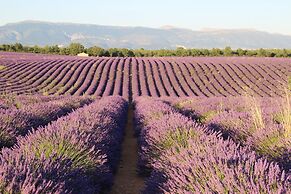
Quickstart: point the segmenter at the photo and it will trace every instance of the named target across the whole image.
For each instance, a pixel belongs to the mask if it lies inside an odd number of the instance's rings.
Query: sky
[[[56,22],[65,22],[106,25],[129,26],[141,26],[158,28],[167,25],[195,30],[199,30],[208,28],[212,29],[253,29],[284,34],[291,35],[291,0],[194,0],[78,0],[0,0],[0,25],[27,20],[32,20]]]

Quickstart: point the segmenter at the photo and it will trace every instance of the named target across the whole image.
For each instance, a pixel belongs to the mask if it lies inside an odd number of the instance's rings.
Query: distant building
[[[78,55],[76,56],[86,57],[90,56],[88,54],[83,52],[83,53],[76,54]]]

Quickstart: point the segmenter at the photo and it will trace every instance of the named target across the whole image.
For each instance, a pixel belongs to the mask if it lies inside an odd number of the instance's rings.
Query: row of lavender
[[[17,96],[14,100],[2,98],[2,108],[0,108],[0,149],[4,147],[11,147],[16,143],[19,136],[24,136],[29,133],[32,129],[37,127],[46,125],[52,121],[56,120],[61,117],[76,109],[92,102],[93,101],[91,98],[83,97],[53,97],[31,96]]]
[[[109,97],[98,100],[75,111],[66,116],[62,117],[48,125],[34,130],[24,137],[18,139],[18,145],[13,147],[12,149],[4,148],[0,157],[0,189],[1,193],[99,193],[104,187],[108,187],[112,182],[112,173],[117,163],[122,136],[127,107],[127,102],[120,97]]]
[[[89,58],[84,59],[80,58],[71,58],[69,59],[64,59],[44,60],[14,63],[7,65],[7,69],[0,71],[0,91],[16,93],[24,93],[28,94],[41,93],[46,95],[49,94],[55,94],[60,95],[67,94],[80,96],[81,95],[106,96],[113,95],[119,95],[128,98],[129,94],[130,64],[129,63],[130,59],[122,58]]]
[[[33,95],[15,95],[7,94],[4,94],[0,95],[0,109],[19,108],[23,107],[21,106],[31,105],[37,103],[43,102],[47,102],[64,98],[64,96],[51,96]]]
[[[287,193],[291,192],[290,181],[291,176],[282,171],[277,163],[271,163],[255,154],[249,146],[241,146],[230,139],[224,139],[220,133],[214,132],[211,128],[198,124],[191,119],[182,115],[175,109],[160,99],[138,98],[135,102],[136,113],[135,117],[139,136],[140,150],[140,169],[148,169],[152,170],[151,175],[148,180],[144,193]]]
[[[29,53],[11,52],[6,52],[0,51],[0,59],[2,63],[5,62],[9,63],[14,62],[30,61],[32,60],[37,61],[49,59],[62,59],[75,58],[79,58],[81,57],[73,56],[56,55],[44,54]]]
[[[252,93],[257,96],[278,96],[282,95],[282,90],[287,84],[287,78],[291,70],[291,64],[290,59],[250,58],[192,57],[181,58],[175,57],[130,58],[112,57],[88,58],[68,57],[64,58],[56,57],[50,57],[38,60],[35,56],[30,59],[17,61],[17,55],[14,62],[4,63],[1,59],[1,52],[0,54],[0,63],[3,67],[0,70],[0,92],[27,93],[58,94],[106,96],[113,95],[119,95],[125,98],[143,96],[151,96],[155,97],[168,96],[175,97],[198,96],[235,96],[247,93]]]
[[[186,115],[191,117],[198,122],[205,125],[214,130],[222,132],[225,138],[229,137],[238,143],[249,146],[259,154],[266,157],[272,161],[278,162],[284,169],[289,170],[291,169],[291,105],[290,103],[291,97],[287,95],[283,98],[255,98],[247,97],[221,98],[217,97],[211,98],[199,98],[177,99],[167,99],[172,105]]]

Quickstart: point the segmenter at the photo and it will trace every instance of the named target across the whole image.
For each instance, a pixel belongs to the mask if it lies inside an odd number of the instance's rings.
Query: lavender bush
[[[112,167],[116,165],[120,144],[123,132],[122,132],[127,104],[121,97],[107,97],[77,110],[67,116],[61,118],[45,127],[31,132],[26,137],[18,138],[18,145],[13,147],[13,149],[4,149],[0,158],[1,167],[0,174],[0,188],[2,192],[15,193],[95,193],[99,193],[103,187],[108,187],[112,181]]]
[[[278,162],[284,169],[289,170],[291,167],[291,157],[290,128],[291,124],[290,119],[290,112],[291,108],[288,95],[287,98],[253,98],[249,97],[207,98],[196,98],[174,99],[169,98],[165,99],[184,114],[191,117],[198,122],[205,124],[214,130],[222,132],[225,138],[230,137],[235,141],[243,145],[248,145],[259,154],[269,158],[269,160]]]
[[[32,95],[19,95],[7,94],[3,94],[1,95],[0,96],[0,109],[16,108],[18,109],[22,107],[22,106],[36,104],[34,103],[47,102],[54,100],[57,100],[63,98],[62,96],[50,96]]]
[[[180,147],[179,150],[172,148],[163,153],[158,161],[154,165],[155,170],[152,174],[149,181],[146,193],[153,193],[157,192],[168,193],[287,193],[291,191],[289,186],[290,176],[288,177],[282,172],[277,164],[270,163],[263,159],[257,159],[255,153],[249,153],[247,150],[239,148],[231,141],[225,141],[221,139],[217,140],[217,137],[205,137],[201,136],[195,140],[190,140],[187,147]],[[165,181],[161,183],[157,182],[156,178],[161,172]]]
[[[93,101],[89,98],[83,97],[63,97],[62,99],[41,103],[29,104],[22,107],[18,109],[13,108],[5,109],[0,110],[0,147],[8,147],[13,145],[16,141],[17,136],[23,136],[27,134],[32,128],[36,128],[40,126],[43,126],[54,120],[58,119],[57,118],[65,115],[73,110]]]
[[[145,98],[139,98],[135,101],[136,105],[136,119],[140,121],[139,126],[141,130],[140,135],[140,151],[141,165],[153,169],[151,175],[147,182],[145,193],[239,193],[247,191],[251,193],[281,193],[290,192],[290,175],[286,175],[276,163],[270,163],[265,158],[260,158],[247,146],[242,147],[230,139],[224,140],[220,133],[214,132],[210,129],[199,125],[188,118],[178,113],[161,100],[157,100]],[[166,111],[161,111],[158,117],[152,116],[151,109],[154,114],[159,110],[168,110]]]

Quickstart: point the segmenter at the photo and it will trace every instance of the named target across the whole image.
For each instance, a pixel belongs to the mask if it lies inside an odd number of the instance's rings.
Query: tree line
[[[226,47],[223,49],[216,48],[210,49],[187,49],[180,47],[176,49],[171,49],[147,50],[142,48],[140,49],[114,48],[105,49],[97,46],[86,48],[80,43],[72,43],[65,47],[59,47],[58,45],[39,47],[41,46],[24,46],[18,42],[14,44],[4,44],[0,45],[0,51],[20,52],[37,53],[48,54],[71,55],[76,55],[83,52],[88,54],[90,56],[96,56],[119,57],[151,57],[174,56],[232,56],[241,56],[264,57],[291,57],[291,49],[256,49],[252,50],[248,49],[233,49],[230,47]]]

